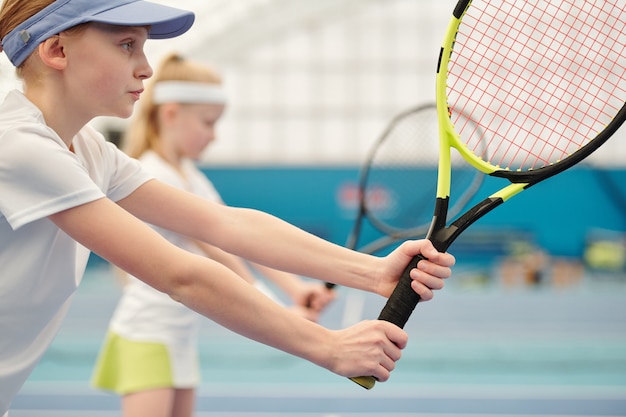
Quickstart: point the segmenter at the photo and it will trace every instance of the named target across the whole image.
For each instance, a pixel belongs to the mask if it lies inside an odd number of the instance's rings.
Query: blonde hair
[[[139,107],[123,139],[123,150],[133,158],[138,158],[146,151],[154,148],[159,140],[160,130],[158,118],[158,105],[153,102],[153,93],[154,85],[161,81],[186,81],[222,85],[222,77],[210,67],[187,59],[176,53],[172,53],[162,60],[139,103]]]
[[[4,0],[0,9],[0,41],[6,37],[10,32],[22,23],[42,10],[54,2],[54,0]],[[19,78],[24,78],[24,68],[29,60],[28,58],[23,64],[16,68],[16,73]]]
[[[22,23],[46,7],[54,2],[54,0],[4,0],[0,9],[0,39],[3,39],[10,32]]]

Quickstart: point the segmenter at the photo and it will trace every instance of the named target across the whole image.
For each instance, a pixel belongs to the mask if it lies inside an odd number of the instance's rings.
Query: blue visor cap
[[[2,41],[2,47],[10,60],[16,67],[20,66],[39,44],[50,37],[70,28],[83,23],[94,22],[122,26],[149,26],[149,39],[164,39],[178,36],[186,32],[193,24],[195,17],[192,12],[141,0],[57,0],[21,24],[9,33]]]

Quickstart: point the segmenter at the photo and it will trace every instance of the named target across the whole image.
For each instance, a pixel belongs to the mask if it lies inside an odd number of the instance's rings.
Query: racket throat
[[[437,198],[434,216],[427,237],[433,244],[436,249],[442,252],[446,251],[459,235],[477,220],[504,202],[503,198],[497,197],[490,197],[483,200],[461,216],[447,227],[445,225],[445,215],[439,215],[436,213],[446,213],[448,205],[449,197],[444,198]]]
[[[443,198],[436,198],[434,213],[429,230],[426,235],[426,238],[430,240],[438,251],[442,252],[446,251],[449,246],[449,242],[446,246],[446,240],[443,235],[447,231],[446,224],[446,215],[448,211],[449,203],[449,197]]]

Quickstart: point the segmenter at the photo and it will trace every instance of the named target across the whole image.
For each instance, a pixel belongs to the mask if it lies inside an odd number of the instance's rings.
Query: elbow
[[[195,267],[196,261],[178,258],[174,261],[170,262],[160,262],[155,268],[151,269],[151,276],[146,277],[145,282],[160,291],[168,295],[176,301],[181,302],[184,298],[184,294],[188,292],[193,285],[194,278],[197,274],[195,272]]]
[[[184,302],[185,296],[188,293],[193,290],[193,278],[195,275],[192,269],[184,266],[175,268],[169,273],[166,279],[167,281],[166,286],[167,290],[165,292],[174,300],[178,302]]]

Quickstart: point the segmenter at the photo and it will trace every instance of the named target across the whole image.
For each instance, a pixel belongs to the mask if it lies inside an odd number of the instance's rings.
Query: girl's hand
[[[426,259],[419,262],[416,268],[411,271],[410,275],[413,280],[412,285],[413,290],[419,295],[422,301],[427,301],[433,298],[433,290],[439,290],[443,288],[444,284],[443,280],[451,276],[451,268],[455,263],[455,258],[450,254],[437,251],[429,240],[425,239],[405,242],[390,254],[382,260],[386,261],[380,280],[378,293],[386,297],[390,296],[404,270],[414,256],[419,254],[423,255]]]
[[[293,300],[295,305],[311,310],[318,315],[331,303],[335,300],[337,295],[335,291],[326,287],[325,284],[318,282],[309,282],[303,281],[298,291]]]
[[[395,364],[401,357],[401,350],[407,345],[408,337],[403,330],[391,323],[379,320],[364,321],[345,329],[332,332],[333,338],[330,347],[330,363],[326,364],[326,368],[340,375],[347,377],[372,376],[382,382],[389,379],[391,371],[395,368]]]

